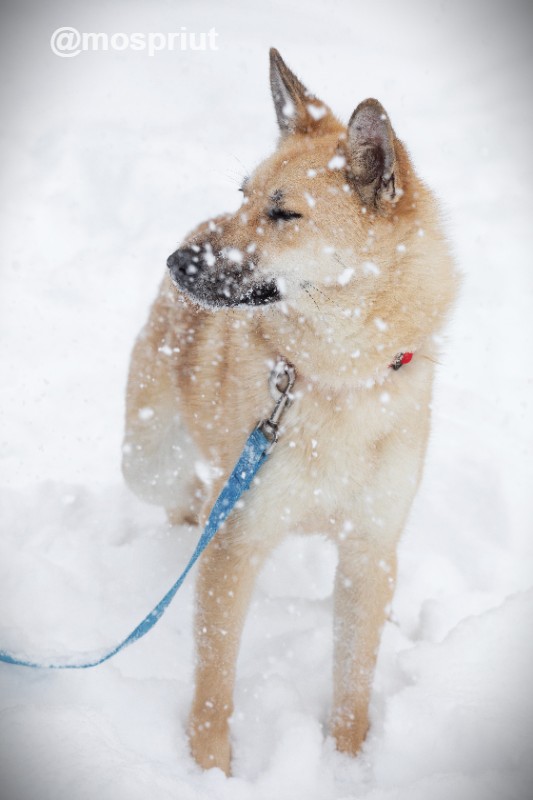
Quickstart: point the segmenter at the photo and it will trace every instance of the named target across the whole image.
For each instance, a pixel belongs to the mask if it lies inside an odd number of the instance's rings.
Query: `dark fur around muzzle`
[[[225,263],[221,257],[217,258],[214,266],[207,266],[199,248],[195,247],[184,247],[177,250],[166,260],[172,281],[178,288],[200,304],[212,307],[256,306],[274,303],[283,299],[274,279],[257,279],[252,262],[245,265]],[[222,260],[223,266],[219,265]]]

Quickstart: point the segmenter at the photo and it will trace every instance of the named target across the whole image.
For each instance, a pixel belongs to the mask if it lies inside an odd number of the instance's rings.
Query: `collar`
[[[296,371],[293,365],[282,356],[278,356],[277,362],[275,363],[270,376],[269,383],[270,394],[277,401],[280,391],[282,395],[285,390],[282,385],[278,385],[280,380],[283,382],[288,380],[289,386],[287,392],[290,402],[291,396],[291,390],[296,377]],[[388,367],[396,371],[400,369],[403,365],[410,363],[414,355],[414,352],[404,351],[397,353]],[[381,380],[373,379],[369,385],[367,381],[360,385],[367,388],[377,382],[381,382],[386,378],[384,373]]]
[[[408,364],[412,360],[413,356],[413,352],[399,352],[394,358],[392,362],[388,366],[396,371],[400,369],[403,365]]]

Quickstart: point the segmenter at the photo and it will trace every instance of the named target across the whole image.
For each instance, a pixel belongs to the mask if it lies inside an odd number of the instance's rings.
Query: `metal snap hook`
[[[278,435],[279,423],[286,408],[291,404],[293,397],[291,391],[296,379],[296,372],[294,367],[290,362],[280,359],[276,364],[270,375],[269,381],[270,393],[276,401],[273,411],[269,418],[259,423],[258,428],[270,443],[267,453],[270,453],[278,439]]]

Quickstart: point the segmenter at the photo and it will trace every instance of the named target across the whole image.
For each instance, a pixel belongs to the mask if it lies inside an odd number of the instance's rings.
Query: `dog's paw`
[[[211,720],[199,718],[195,715],[191,715],[188,728],[190,747],[191,752],[198,765],[204,769],[219,768],[229,777],[231,773],[231,749],[228,722],[214,724]]]
[[[336,717],[331,726],[331,733],[336,743],[336,747],[338,751],[354,756],[358,754],[365,740],[369,726],[368,717],[364,714],[359,715],[346,715],[342,717]]]

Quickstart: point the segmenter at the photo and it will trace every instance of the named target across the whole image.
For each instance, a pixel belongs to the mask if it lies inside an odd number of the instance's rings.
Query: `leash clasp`
[[[269,418],[264,420],[258,424],[258,428],[269,442],[267,453],[270,453],[278,440],[279,432],[279,423],[287,407],[292,403],[293,399],[292,389],[296,378],[296,372],[294,366],[290,363],[284,360],[279,360],[272,371],[270,376],[269,383],[270,391],[276,400],[275,406]],[[276,398],[276,392],[280,395]]]

